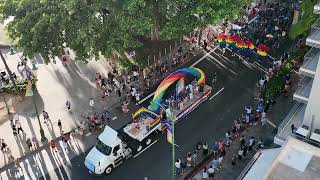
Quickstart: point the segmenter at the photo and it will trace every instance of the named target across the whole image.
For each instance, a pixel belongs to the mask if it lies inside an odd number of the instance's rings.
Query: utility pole
[[[14,87],[16,94],[18,94],[18,89],[14,79],[12,76],[12,73],[8,66],[4,57],[1,50],[0,51],[0,55],[2,60],[9,75],[9,77]]]

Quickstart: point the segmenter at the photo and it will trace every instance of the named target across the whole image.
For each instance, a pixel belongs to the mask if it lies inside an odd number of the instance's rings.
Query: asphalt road
[[[225,57],[219,57],[220,51],[216,50],[195,66],[203,70],[207,76],[207,82],[210,86],[212,72],[218,72],[218,82],[212,85],[213,89],[212,95],[222,88],[224,88],[217,96],[203,103],[183,120],[178,123],[175,127],[175,143],[179,145],[176,149],[176,157],[185,158],[187,153],[194,151],[196,143],[200,141],[206,141],[211,145],[215,141],[223,137],[225,133],[231,126],[233,122],[238,116],[244,112],[244,105],[249,104],[254,104],[254,90],[255,84],[263,74],[262,70],[256,67],[254,63],[245,62],[237,57],[231,57],[230,52],[226,52]],[[165,180],[170,179],[171,173],[171,161],[172,156],[171,151],[171,146],[166,141],[164,134],[159,141],[136,158],[127,161],[119,167],[115,169],[109,176],[100,176],[98,177],[90,175],[83,164],[85,155],[82,155],[70,161],[73,166],[66,166],[60,168],[68,173],[67,179],[87,180],[92,179],[129,180],[143,180],[145,176],[150,180]],[[48,174],[47,179],[51,173],[61,173],[56,171]]]

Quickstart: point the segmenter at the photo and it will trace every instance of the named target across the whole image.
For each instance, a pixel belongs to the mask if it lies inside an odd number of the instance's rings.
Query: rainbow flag
[[[225,48],[226,47],[226,43],[227,35],[223,34],[220,34],[218,37],[218,42],[220,46],[220,47]]]
[[[26,84],[26,89],[25,96],[33,96],[32,85],[32,84],[31,80],[28,80]]]
[[[171,144],[173,144],[173,134],[172,121],[166,121],[165,123],[166,125],[167,131],[166,138],[167,136],[167,141]]]
[[[257,49],[258,59],[263,60],[265,59],[268,54],[267,54],[270,49],[270,48],[265,45],[261,44],[257,47]]]

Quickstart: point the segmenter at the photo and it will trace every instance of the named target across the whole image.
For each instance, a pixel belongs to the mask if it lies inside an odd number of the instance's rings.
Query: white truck
[[[108,126],[106,126],[103,132],[98,136],[98,140],[96,144],[87,155],[84,163],[90,173],[97,175],[105,173],[108,174],[116,167],[123,163],[123,161],[131,157],[135,157],[154,144],[160,137],[164,128],[161,122],[161,116],[155,114],[144,108],[141,108],[136,112],[137,116],[133,115],[134,121],[121,128],[117,131]],[[175,124],[204,101],[207,100],[212,88],[205,85],[203,91],[194,95],[194,98],[184,103],[180,109],[176,108],[171,108],[171,113],[175,118]]]

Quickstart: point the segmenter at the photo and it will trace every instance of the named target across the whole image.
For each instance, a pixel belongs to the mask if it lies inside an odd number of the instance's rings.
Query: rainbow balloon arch
[[[220,34],[218,37],[218,42],[220,47],[223,48],[230,47],[231,50],[236,52],[240,54],[245,56],[249,56],[254,54],[256,53],[258,59],[260,60],[264,60],[269,56],[268,53],[270,50],[270,48],[263,44],[259,44],[258,46],[255,46],[251,41],[247,40],[241,40],[238,36],[234,35],[228,36],[224,34]]]
[[[188,76],[191,76],[197,79],[197,84],[200,86],[205,86],[205,78],[206,80],[205,74],[201,69],[193,67],[188,67],[190,68],[183,68],[176,71],[167,76],[160,84],[155,92],[155,93],[152,100],[147,108],[142,107],[134,113],[133,112],[132,117],[134,122],[139,122],[139,118],[142,114],[143,115],[150,117],[154,119],[149,125],[150,129],[151,129],[157,126],[161,121],[161,105],[163,97],[167,89],[173,84],[179,80]],[[211,92],[211,88],[210,86],[210,91],[206,93],[203,99],[206,99],[208,99],[207,98]],[[200,101],[199,99],[199,104],[203,101],[202,98]],[[193,108],[191,107],[189,111],[191,111]],[[198,104],[196,104],[194,108],[195,108]]]

